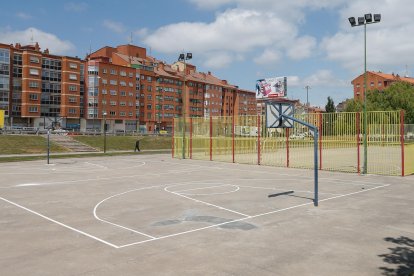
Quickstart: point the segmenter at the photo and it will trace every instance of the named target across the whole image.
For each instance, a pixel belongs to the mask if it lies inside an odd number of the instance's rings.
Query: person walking
[[[135,144],[135,147],[134,152],[139,151],[140,151],[140,139],[138,139]]]

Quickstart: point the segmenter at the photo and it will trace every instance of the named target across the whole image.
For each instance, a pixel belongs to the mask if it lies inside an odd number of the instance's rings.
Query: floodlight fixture
[[[349,17],[348,19],[352,27],[353,27],[357,24],[356,23],[355,17]]]
[[[365,20],[367,23],[371,23],[372,21],[372,15],[373,14],[369,13],[364,15],[365,19]]]
[[[179,56],[178,61],[181,61],[185,60],[185,54],[183,53],[182,52]]]
[[[365,18],[363,17],[358,17],[358,25],[364,25],[365,23]]]
[[[374,21],[376,22],[380,22],[381,20],[381,14],[374,14]]]
[[[192,59],[192,53],[187,53],[186,56],[186,60],[188,60]]]

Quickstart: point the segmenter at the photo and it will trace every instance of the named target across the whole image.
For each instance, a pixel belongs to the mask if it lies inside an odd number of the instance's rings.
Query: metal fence
[[[294,128],[265,128],[265,116],[227,116],[221,117],[176,119],[174,123],[173,136],[173,157],[251,164],[298,168],[314,168],[314,163],[313,133],[304,126],[294,122]],[[318,148],[319,152],[319,168],[323,170],[360,173],[363,165],[364,156],[363,133],[363,113],[324,113],[295,115],[296,118],[316,126],[319,132]],[[414,173],[414,130],[403,125],[403,112],[397,111],[367,112],[367,173],[389,175],[406,175]]]

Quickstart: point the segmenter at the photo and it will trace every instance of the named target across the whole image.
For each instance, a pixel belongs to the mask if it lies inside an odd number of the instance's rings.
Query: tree
[[[328,101],[325,107],[326,112],[328,113],[332,113],[336,112],[335,104],[334,103],[333,99],[329,96],[327,99]]]
[[[405,110],[405,123],[410,124],[414,124],[414,88],[411,84],[404,82],[397,82],[384,89],[384,91],[372,90],[367,92],[367,111],[380,111]],[[347,100],[346,105],[345,112],[361,112],[363,107],[363,101],[356,99]]]

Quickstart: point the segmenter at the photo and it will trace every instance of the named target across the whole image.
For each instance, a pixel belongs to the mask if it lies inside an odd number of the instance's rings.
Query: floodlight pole
[[[178,61],[183,61],[184,65],[183,76],[183,82],[182,101],[183,101],[182,106],[182,120],[183,124],[182,129],[182,159],[185,159],[185,144],[186,124],[186,103],[187,99],[186,94],[186,60],[188,60],[192,59],[192,53],[181,53],[179,56]]]
[[[358,25],[354,17],[351,17],[348,19],[352,27],[364,25],[364,83],[363,94],[364,92],[363,101],[363,114],[364,118],[363,125],[363,136],[364,156],[364,160],[362,174],[367,174],[367,154],[368,156],[367,147],[367,129],[368,125],[367,114],[367,60],[367,45],[366,32],[367,24],[379,23],[381,19],[381,14],[374,14],[374,18],[372,18],[372,14],[365,14],[364,17],[358,17]]]

